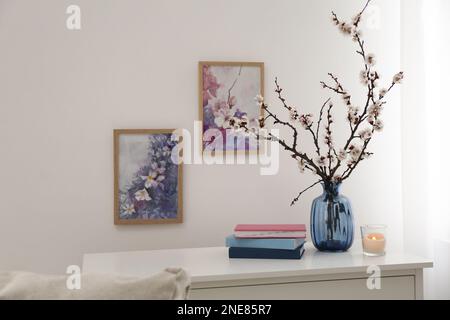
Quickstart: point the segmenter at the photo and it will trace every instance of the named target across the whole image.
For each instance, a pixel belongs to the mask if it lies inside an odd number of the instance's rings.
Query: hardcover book
[[[303,246],[297,248],[293,250],[271,249],[257,248],[249,248],[229,247],[229,258],[234,259],[232,258],[251,259],[287,259],[300,260],[305,250]]]
[[[226,246],[229,247],[259,248],[274,249],[278,249],[293,250],[299,247],[304,244],[305,240],[301,238],[289,238],[285,239],[279,238],[280,239],[274,238],[257,239],[247,238],[237,238],[233,235],[231,235],[226,238]]]

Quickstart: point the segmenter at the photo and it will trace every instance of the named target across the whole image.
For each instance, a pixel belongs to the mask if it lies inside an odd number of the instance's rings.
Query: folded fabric
[[[80,289],[68,289],[67,282],[69,276],[63,276],[43,275],[25,272],[0,272],[0,299],[35,300],[90,300],[94,299],[105,300],[120,300],[124,299],[129,300],[177,300],[186,299],[190,284],[190,279],[187,273],[183,269],[177,268],[167,268],[162,272],[152,276],[144,277],[140,277],[100,274],[82,274],[80,277]]]

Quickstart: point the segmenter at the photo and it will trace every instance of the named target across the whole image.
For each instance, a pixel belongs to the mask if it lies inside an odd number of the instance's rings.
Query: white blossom
[[[369,74],[369,80],[374,81],[378,80],[380,78],[378,72],[376,71],[370,71]]]
[[[332,147],[333,145],[333,139],[330,131],[330,134],[326,134],[324,137],[324,142],[327,146]]]
[[[373,117],[375,118],[380,116],[383,109],[383,108],[382,104],[378,101],[377,102],[371,105],[368,109],[368,113],[369,117]]]
[[[223,128],[227,129],[236,130],[234,131],[239,131],[240,127],[240,119],[239,119],[235,117],[231,117],[230,119],[226,120],[223,126]]]
[[[354,28],[353,31],[352,36],[352,40],[356,42],[362,37],[362,31],[360,29]]]
[[[133,204],[125,204],[122,209],[122,213],[125,215],[133,215],[131,214],[135,213],[135,209]]]
[[[295,107],[293,107],[289,110],[290,116],[291,121],[297,121],[299,118],[299,114]]]
[[[328,159],[324,156],[319,156],[316,158],[316,162],[319,167],[321,166],[325,166],[326,164],[326,159]]]
[[[153,163],[149,172],[147,176],[141,176],[141,179],[145,181],[145,188],[156,187],[165,179],[165,175],[161,175],[165,172],[165,168],[163,166],[157,167],[159,166],[154,163]]]
[[[379,119],[375,119],[372,124],[375,131],[382,131],[384,127],[384,123]]]
[[[338,157],[337,155],[339,161],[344,161],[347,157],[347,153],[344,149],[340,149],[342,150],[339,150],[338,155]]]
[[[404,77],[404,73],[402,72],[400,72],[396,74],[393,78],[393,82],[394,84],[398,84],[401,83]]]
[[[136,200],[141,201],[150,201],[152,199],[149,195],[146,189],[143,189],[136,192],[135,195]]]
[[[364,70],[363,69],[360,73],[360,77],[361,83],[364,83],[362,84],[367,85],[369,83],[368,72]]]
[[[339,25],[339,28],[341,32],[345,35],[350,35],[352,34],[353,26],[345,22],[341,22]]]
[[[312,126],[313,122],[313,115],[311,114],[303,114],[305,115],[301,115],[299,120],[302,127],[306,129],[310,128]]]
[[[359,108],[355,106],[349,106],[348,109],[348,114],[347,118],[348,120],[351,124],[355,124],[358,123],[359,119],[360,119],[359,114]]]
[[[358,133],[361,139],[361,140],[365,141],[371,138],[372,136],[372,130],[368,128],[362,130]]]
[[[380,88],[379,95],[379,99],[383,99],[386,95],[388,93],[388,89],[384,88],[382,88],[381,90]]]
[[[376,63],[375,55],[373,54],[368,54],[366,57],[366,61],[367,65],[372,66],[374,66]]]
[[[361,148],[357,147],[358,146],[351,145],[349,148],[350,152],[351,160],[356,161],[358,160],[360,156],[362,151]]]

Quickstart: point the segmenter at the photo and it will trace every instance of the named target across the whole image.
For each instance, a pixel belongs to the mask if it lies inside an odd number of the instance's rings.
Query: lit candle
[[[386,243],[384,235],[380,233],[371,233],[366,235],[365,235],[363,239],[363,248],[365,253],[376,255],[380,255],[384,254],[385,250],[385,247]]]

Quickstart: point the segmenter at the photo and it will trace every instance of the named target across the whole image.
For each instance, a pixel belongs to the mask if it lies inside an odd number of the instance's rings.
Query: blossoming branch
[[[361,161],[371,157],[372,153],[368,151],[368,147],[375,134],[383,130],[384,124],[381,118],[382,112],[386,102],[385,98],[395,85],[401,83],[403,76],[403,72],[397,73],[386,88],[379,88],[380,75],[376,68],[376,58],[374,54],[367,53],[360,26],[364,13],[372,0],[368,0],[363,9],[349,22],[342,20],[333,12],[331,17],[333,23],[343,35],[350,37],[357,45],[357,54],[362,58],[363,66],[359,76],[362,84],[367,92],[365,100],[360,104],[353,101],[353,97],[334,73],[329,73],[329,82],[321,81],[322,88],[328,90],[341,99],[347,109],[346,121],[348,122],[350,134],[342,147],[338,147],[333,136],[333,126],[334,122],[333,111],[335,106],[331,99],[327,99],[321,106],[317,121],[314,121],[314,114],[302,114],[299,109],[289,105],[276,78],[275,81],[275,91],[283,108],[289,112],[289,120],[283,120],[273,112],[262,96],[256,96],[256,100],[267,115],[259,119],[259,127],[263,129],[270,120],[273,125],[280,125],[290,128],[292,135],[291,142],[271,134],[263,135],[245,119],[232,119],[227,124],[228,128],[256,135],[260,139],[264,139],[278,142],[297,162],[301,172],[309,171],[319,176],[319,180],[298,194],[291,204],[295,204],[303,193],[320,183],[339,183],[349,178]],[[309,154],[301,150],[300,141],[300,130],[306,131],[312,140],[315,148],[314,154]]]

